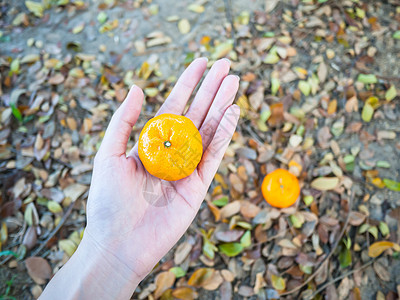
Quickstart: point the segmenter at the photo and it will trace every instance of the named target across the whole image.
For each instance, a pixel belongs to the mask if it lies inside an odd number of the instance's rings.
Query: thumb
[[[139,117],[144,97],[142,90],[138,86],[133,86],[130,90],[125,100],[117,110],[112,117],[107,129],[99,150],[99,155],[103,157],[110,156],[118,156],[125,155],[128,140],[133,127]]]

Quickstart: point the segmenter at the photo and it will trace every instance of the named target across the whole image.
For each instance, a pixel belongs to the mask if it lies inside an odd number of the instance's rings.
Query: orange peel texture
[[[172,114],[162,114],[149,120],[146,124],[141,132],[139,139],[138,148],[139,157],[144,166],[149,173],[154,176],[169,181],[175,181],[186,177],[193,173],[202,158],[203,149],[201,136],[198,130],[191,120],[184,116]]]
[[[263,181],[261,187],[263,195],[265,199],[271,206],[279,208],[285,208],[290,206],[294,204],[298,198],[300,194],[300,186],[297,178],[293,174],[286,170],[282,169],[277,169],[266,176]]]

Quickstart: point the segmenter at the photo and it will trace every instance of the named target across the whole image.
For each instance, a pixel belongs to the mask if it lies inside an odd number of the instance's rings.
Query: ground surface
[[[242,76],[237,102],[243,111],[239,126],[197,218],[183,238],[139,287],[133,297],[142,299],[163,294],[163,299],[276,299],[280,293],[283,299],[396,299],[400,292],[399,244],[400,240],[400,129],[398,121],[400,113],[400,4],[397,0],[381,1],[238,1],[74,1],[56,1],[28,10],[24,1],[0,1],[0,170],[1,244],[0,295],[4,298],[30,299],[39,295],[49,277],[65,263],[76,247],[85,224],[85,206],[93,158],[112,113],[123,99],[130,85],[134,83],[145,89],[146,98],[141,117],[133,131],[130,146],[134,144],[145,122],[153,115],[186,65],[195,57],[208,56],[210,67],[216,59],[227,57],[232,60],[232,73]],[[272,208],[262,199],[260,187],[263,176],[278,167],[287,168],[299,178],[303,188],[301,198],[294,207],[281,211]],[[380,241],[389,241],[391,246],[379,256],[371,251],[371,245],[381,249]],[[218,247],[213,260],[203,248],[206,240]],[[32,262],[31,256],[43,257],[39,264],[50,271],[44,274]],[[181,273],[172,285],[156,278],[175,276],[170,272]],[[236,254],[223,249],[230,242],[240,249]],[[204,283],[204,274],[211,275]]]

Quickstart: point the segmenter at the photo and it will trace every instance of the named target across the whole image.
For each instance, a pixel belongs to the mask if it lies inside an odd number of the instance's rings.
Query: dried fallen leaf
[[[189,22],[188,19],[181,19],[178,24],[178,28],[181,34],[187,34],[190,30],[191,27]]]
[[[376,242],[371,245],[370,246],[368,250],[368,255],[373,258],[377,257],[382,254],[385,250],[389,249],[395,246],[396,244],[392,242],[386,241],[378,241],[380,242]],[[399,246],[398,244],[397,246]]]
[[[25,4],[28,10],[34,14],[35,16],[40,18],[43,17],[44,8],[42,3],[37,2],[33,1],[25,1]]]
[[[335,177],[321,177],[316,179],[311,182],[311,187],[318,190],[323,191],[331,190],[336,188],[338,186],[339,182],[339,178]]]
[[[37,284],[45,284],[48,279],[50,279],[50,278],[52,274],[52,270],[50,265],[46,259],[39,257],[30,257],[25,260],[25,264],[29,275]]]
[[[155,283],[157,287],[154,293],[155,300],[156,299],[157,299],[168,289],[174,284],[176,278],[174,274],[172,272],[166,271],[167,272],[162,272],[158,274],[155,280]]]
[[[201,287],[208,282],[208,281],[212,276],[214,274],[215,270],[211,268],[199,268],[201,269],[197,269],[191,276],[188,281],[188,285],[196,287]]]

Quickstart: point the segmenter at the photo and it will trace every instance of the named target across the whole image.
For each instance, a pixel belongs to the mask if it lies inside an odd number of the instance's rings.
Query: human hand
[[[133,290],[138,283],[147,275],[161,258],[169,251],[185,232],[193,220],[205,196],[235,130],[240,113],[239,107],[232,104],[238,89],[239,79],[237,75],[228,75],[230,64],[229,60],[223,59],[215,63],[205,78],[186,114],[200,131],[203,143],[203,157],[197,168],[189,177],[173,182],[165,181],[152,176],[146,170],[139,159],[137,145],[126,156],[126,148],[131,131],[139,116],[142,107],[143,93],[139,87],[132,87],[126,99],[112,117],[99,150],[95,158],[92,179],[87,206],[87,225],[81,246],[93,249],[93,253],[100,253],[114,270],[109,270],[110,274],[117,272],[121,278],[126,278]],[[202,77],[207,65],[206,58],[200,58],[192,62],[179,79],[157,114],[169,113],[181,115],[193,91]]]

